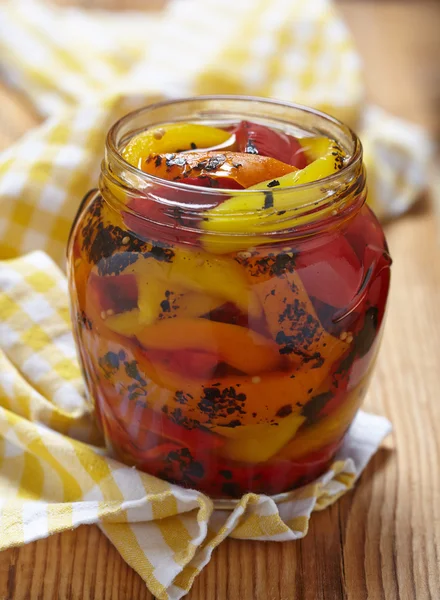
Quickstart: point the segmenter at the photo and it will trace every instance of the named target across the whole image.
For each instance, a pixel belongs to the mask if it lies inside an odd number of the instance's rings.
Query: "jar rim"
[[[274,195],[292,191],[299,192],[334,183],[357,168],[362,161],[363,154],[362,145],[359,138],[351,128],[338,119],[322,111],[303,105],[264,97],[240,95],[202,95],[189,97],[166,100],[145,106],[128,113],[115,122],[109,130],[106,139],[106,149],[121,170],[131,174],[141,181],[161,186],[166,189],[192,191],[212,196],[223,197],[234,195],[245,197],[259,191],[255,189],[229,189],[207,188],[179,182],[166,180],[145,172],[126,161],[121,154],[117,137],[122,128],[138,117],[158,109],[169,106],[185,104],[202,101],[223,101],[256,103],[263,106],[276,106],[288,109],[293,109],[313,116],[333,125],[341,131],[346,133],[353,145],[353,151],[341,169],[325,177],[309,182],[270,190]],[[223,113],[219,111],[219,118]]]
[[[104,197],[114,208],[134,217],[138,223],[148,222],[163,229],[163,236],[173,229],[206,235],[219,242],[233,236],[241,246],[249,236],[264,238],[267,243],[278,238],[309,236],[342,224],[361,208],[365,200],[365,174],[362,161],[362,145],[355,133],[346,125],[337,119],[318,110],[297,104],[253,96],[211,95],[162,101],[133,111],[117,121],[108,132],[105,157],[102,167],[100,188]],[[145,172],[125,161],[120,151],[130,138],[149,127],[158,127],[171,122],[235,122],[243,118],[280,127],[287,131],[304,132],[305,136],[323,136],[336,141],[344,150],[348,158],[340,169],[328,176],[304,184],[270,188],[271,204],[267,211],[260,211],[259,203],[253,201],[257,195],[268,192],[263,189],[247,189],[237,190],[201,187],[163,179]],[[243,208],[217,211],[209,210],[232,196],[243,200]],[[142,197],[154,203],[160,209],[149,214],[138,208],[137,199]]]

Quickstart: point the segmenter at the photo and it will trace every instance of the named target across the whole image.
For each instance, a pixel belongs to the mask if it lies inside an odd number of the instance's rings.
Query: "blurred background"
[[[395,115],[408,119],[425,127],[438,142],[440,135],[440,69],[439,65],[440,47],[440,2],[436,0],[336,0],[335,4],[351,33],[364,64],[364,74],[368,100],[388,110]],[[0,149],[5,148],[41,120],[30,102],[3,81],[0,84]],[[48,4],[89,9],[159,11],[167,5],[167,0],[49,0]],[[0,4],[5,4],[5,0],[0,0]]]

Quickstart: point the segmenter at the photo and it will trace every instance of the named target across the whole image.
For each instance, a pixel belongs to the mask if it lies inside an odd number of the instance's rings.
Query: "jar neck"
[[[249,244],[249,237],[255,235],[269,243],[273,240],[307,237],[341,226],[358,212],[365,201],[366,193],[361,143],[351,130],[331,117],[310,109],[261,99],[226,97],[206,97],[160,104],[131,113],[115,124],[108,134],[100,181],[100,189],[104,198],[113,210],[130,215],[130,221],[145,225],[151,222],[158,233],[166,240],[169,228],[207,235],[203,224],[209,219],[209,236],[230,236],[224,225],[226,221],[231,222],[232,232],[238,243],[241,235]],[[121,151],[130,137],[150,127],[181,120],[214,123],[236,122],[243,119],[258,121],[287,130],[303,131],[303,135],[320,135],[332,138],[344,149],[347,159],[342,169],[327,177],[308,184],[285,188],[275,188],[270,191],[271,203],[259,203],[267,192],[255,190],[224,190],[204,188],[158,179],[130,165],[122,158]],[[252,206],[239,212],[217,214],[210,210],[232,196],[246,198],[245,206]],[[252,221],[255,226],[250,234],[248,224]],[[257,211],[265,206],[264,213]]]

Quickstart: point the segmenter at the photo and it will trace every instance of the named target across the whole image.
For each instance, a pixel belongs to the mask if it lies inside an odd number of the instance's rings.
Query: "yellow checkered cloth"
[[[67,280],[54,262],[44,252],[36,251],[20,258],[0,261],[0,550],[32,541],[79,525],[96,523],[112,542],[127,562],[142,576],[151,592],[160,600],[176,600],[187,593],[195,577],[208,562],[215,547],[228,536],[235,538],[282,541],[299,539],[306,534],[311,511],[325,508],[350,489],[383,438],[390,430],[390,423],[382,417],[359,413],[330,471],[313,483],[289,494],[277,505],[269,496],[245,495],[231,512],[214,508],[212,501],[201,493],[180,488],[121,464],[105,456],[104,450],[92,445],[101,441],[91,419],[77,362],[68,313]]]
[[[329,505],[351,487],[391,426],[387,420],[360,412],[331,470],[313,484],[291,493],[277,505],[267,496],[246,495],[231,513],[218,509],[202,494],[171,485],[106,458],[87,403],[71,336],[65,277],[55,264],[63,265],[68,231],[82,196],[97,183],[106,132],[119,115],[159,98],[209,93],[239,93],[271,96],[325,109],[360,129],[365,126],[364,140],[371,171],[372,202],[384,213],[398,214],[412,202],[423,185],[431,146],[422,132],[373,109],[365,110],[360,62],[346,29],[328,0],[173,0],[161,13],[110,13],[59,8],[33,0],[13,0],[0,5],[0,66],[8,81],[28,95],[45,121],[0,156],[0,550],[87,523],[97,523],[158,599],[183,597],[217,545],[228,536],[283,541],[305,536],[311,512]]]

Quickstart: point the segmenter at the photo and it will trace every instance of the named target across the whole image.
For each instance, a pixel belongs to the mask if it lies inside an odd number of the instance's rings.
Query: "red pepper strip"
[[[107,276],[99,276],[92,272],[88,281],[88,291],[94,290],[99,303],[98,306],[100,312],[110,310],[114,313],[120,313],[131,309],[137,307],[138,295],[138,288],[136,276],[132,274],[126,274]]]
[[[221,447],[224,443],[224,439],[217,435],[206,430],[200,428],[197,423],[193,423],[194,427],[189,429],[182,424],[174,423],[168,415],[151,410],[145,410],[141,422],[141,429],[146,428],[153,433],[186,447],[195,452],[203,452],[215,449]],[[176,410],[171,412],[174,418],[178,418],[178,414]]]
[[[331,306],[341,308],[346,306],[351,302],[359,287],[362,279],[362,271],[361,264],[352,247],[345,237],[341,234],[337,235],[328,235],[322,240],[300,243],[295,249],[295,267],[308,294]]]
[[[120,398],[110,406],[105,407],[107,415],[113,417],[114,422],[118,422],[129,438],[137,447],[142,448],[141,441],[151,435],[166,439],[188,447],[194,450],[201,448],[206,449],[218,448],[224,444],[223,438],[199,427],[198,423],[188,418],[184,420],[179,410],[175,408],[171,410],[167,408],[168,414],[164,411],[152,410],[141,400],[137,401],[128,399],[123,403]],[[147,393],[146,403],[154,394],[153,390]],[[171,419],[177,420],[182,417],[182,426]]]
[[[159,445],[143,453],[139,458],[143,461],[162,461],[169,453],[181,448],[180,444],[176,444],[167,442]]]
[[[116,454],[120,456],[123,462],[133,463],[142,459],[164,441],[160,437],[154,434],[142,435],[133,440],[122,423],[113,414],[109,406],[101,406],[101,410],[100,414],[102,424],[105,434]]]
[[[236,130],[237,149],[242,152],[251,153],[257,153],[263,156],[268,156],[301,169],[307,166],[307,158],[303,148],[296,138],[285,133],[262,125],[246,121],[242,121]]]
[[[218,356],[214,354],[192,350],[188,350],[164,351],[156,350],[149,355],[150,360],[157,361],[165,365],[173,372],[193,378],[210,379],[213,375],[215,370],[219,363]]]
[[[284,460],[276,460],[251,466],[221,459],[215,454],[204,453],[200,450],[196,453],[184,448],[177,451],[175,447],[171,447],[168,455],[162,454],[158,450],[156,459],[143,462],[140,467],[155,475],[163,477],[165,472],[167,478],[172,480],[181,485],[189,485],[186,476],[189,472],[191,480],[190,487],[196,487],[214,498],[227,497],[239,497],[247,492],[272,494],[279,493],[307,484],[326,471],[342,441],[341,439],[295,462]],[[197,468],[191,468],[191,464],[197,463]],[[177,457],[180,452],[183,456]]]
[[[382,228],[377,218],[368,206],[364,205],[361,210],[351,222],[345,234],[346,238],[352,246],[360,261],[363,260],[365,248],[369,245],[388,251],[388,248]]]
[[[125,463],[134,464],[147,471],[160,475],[160,471],[166,466],[165,459],[169,453],[188,448],[193,454],[198,453],[206,455],[206,451],[213,450],[218,445],[223,444],[223,440],[218,436],[199,429],[188,430],[183,427],[173,423],[164,415],[158,415],[148,409],[144,410],[140,424],[130,423],[127,427],[116,417],[108,404],[101,412],[104,429],[114,451]],[[137,434],[135,438],[126,430],[133,426],[137,426]]]

